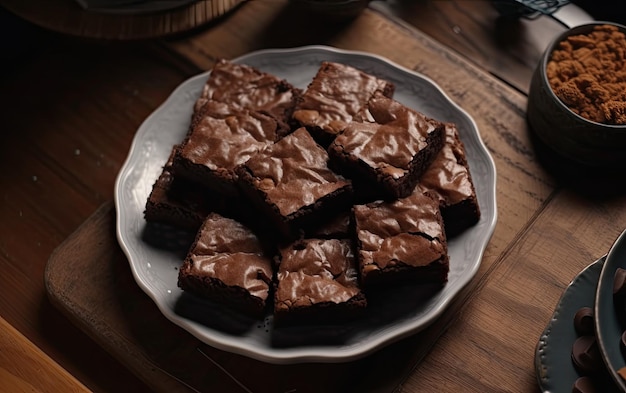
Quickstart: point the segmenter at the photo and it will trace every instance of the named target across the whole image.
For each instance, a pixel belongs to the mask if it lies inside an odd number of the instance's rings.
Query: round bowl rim
[[[621,132],[626,131],[626,124],[610,124],[598,122],[589,119],[576,113],[561,100],[555,93],[547,77],[546,69],[552,53],[557,45],[566,38],[572,35],[584,34],[592,29],[596,26],[605,25],[611,25],[619,28],[622,32],[626,34],[626,26],[619,23],[607,21],[592,21],[569,28],[552,39],[546,48],[543,54],[539,65],[541,69],[540,76],[547,87],[548,93],[552,99],[556,101],[557,105],[563,108],[578,120],[591,126],[604,128]]]

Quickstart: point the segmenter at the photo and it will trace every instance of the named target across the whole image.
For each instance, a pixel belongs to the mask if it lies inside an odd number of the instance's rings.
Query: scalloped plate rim
[[[172,111],[172,106],[183,94],[190,94],[190,86],[200,84],[209,75],[208,71],[192,77],[181,83],[159,107],[146,118],[135,134],[127,157],[115,181],[116,233],[119,244],[129,261],[134,279],[141,288],[155,303],[164,316],[203,342],[216,348],[271,363],[284,364],[307,362],[341,362],[355,360],[400,339],[423,329],[438,318],[455,296],[468,284],[478,271],[486,248],[494,232],[497,220],[496,195],[496,173],[495,164],[480,135],[475,122],[466,112],[447,96],[435,82],[425,76],[401,66],[381,56],[365,52],[345,50],[326,46],[315,45],[302,47],[281,49],[265,49],[249,53],[231,61],[242,63],[251,63],[268,61],[275,58],[287,60],[299,56],[303,58],[319,56],[331,60],[370,65],[383,74],[390,74],[430,90],[439,101],[445,101],[447,113],[457,117],[470,130],[465,130],[461,136],[466,146],[471,169],[477,186],[482,191],[478,194],[482,215],[480,222],[457,238],[478,237],[470,246],[462,242],[463,246],[472,248],[473,256],[462,276],[446,286],[443,291],[453,291],[436,302],[424,316],[399,323],[392,323],[374,336],[356,343],[337,346],[301,346],[290,348],[259,347],[242,341],[240,337],[233,337],[177,315],[163,297],[154,291],[149,281],[160,279],[152,276],[147,279],[138,259],[136,239],[129,238],[129,228],[124,219],[128,212],[127,199],[124,193],[133,192],[137,203],[141,202],[140,196],[147,198],[146,187],[154,182],[156,175],[153,168],[151,179],[144,179],[143,194],[136,189],[129,189],[128,179],[142,162],[138,157],[149,154],[140,148],[154,123],[162,119],[166,111]],[[477,179],[473,168],[480,165],[485,174]],[[411,94],[406,93],[404,99],[411,98]],[[167,157],[160,157],[162,164]],[[401,87],[396,94],[403,92]]]

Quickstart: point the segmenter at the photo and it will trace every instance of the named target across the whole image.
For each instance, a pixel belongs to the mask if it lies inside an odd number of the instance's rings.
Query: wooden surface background
[[[59,391],[81,393],[90,391],[84,385],[52,359],[44,353],[23,335],[0,317],[0,392],[45,392],[51,389],[58,389]]]
[[[161,7],[159,12],[128,12],[121,10],[102,11],[86,10],[82,8],[76,0],[2,0],[1,4],[8,10],[35,25],[44,29],[80,38],[118,41],[151,39],[182,34],[201,28],[210,23],[217,23],[221,18],[246,0],[199,0],[191,2],[184,2],[183,5],[171,8]]]
[[[352,382],[365,391],[480,391],[537,392],[533,362],[535,346],[564,288],[582,268],[604,254],[623,229],[626,216],[626,199],[620,190],[608,193],[578,171],[576,188],[548,162],[541,161],[524,118],[529,77],[544,47],[563,27],[548,19],[503,21],[488,1],[390,1],[372,5],[356,19],[342,24],[323,24],[298,12],[287,0],[248,1],[221,21],[179,37],[118,42],[76,38],[11,21],[13,29],[22,33],[3,67],[0,90],[3,124],[0,136],[1,191],[0,218],[0,316],[92,391],[186,391],[183,380],[202,391],[315,391],[316,386],[342,392]],[[114,238],[112,204],[113,183],[139,125],[185,79],[209,68],[219,57],[232,58],[260,48],[297,46],[323,44],[375,53],[430,77],[474,118],[497,167],[498,223],[477,276],[433,326],[360,362],[329,367],[317,365],[277,367],[205,347],[168,322],[134,283],[127,264]],[[347,375],[365,370],[369,377],[356,381]],[[402,16],[393,20],[387,12]]]

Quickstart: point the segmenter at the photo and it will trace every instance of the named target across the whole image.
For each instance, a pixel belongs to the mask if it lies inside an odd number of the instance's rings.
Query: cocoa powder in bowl
[[[550,84],[557,97],[574,112],[592,121],[608,124],[626,124],[626,35],[613,25],[604,24],[596,26],[588,33],[568,36],[557,45],[552,52],[546,68],[546,74]]]
[[[560,168],[601,168],[605,171],[623,173],[626,168],[626,112],[626,44],[626,27],[612,22],[598,21],[573,27],[556,36],[543,53],[532,76],[528,94],[527,115],[530,129],[536,138],[538,150],[548,160]]]

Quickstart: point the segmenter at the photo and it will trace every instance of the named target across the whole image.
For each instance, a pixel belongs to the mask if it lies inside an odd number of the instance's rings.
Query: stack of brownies
[[[455,124],[435,120],[393,99],[394,84],[345,64],[324,62],[304,91],[286,81],[252,67],[221,60],[215,64],[194,107],[190,127],[184,139],[175,146],[146,203],[145,218],[149,223],[159,223],[194,231],[196,237],[179,269],[178,286],[187,292],[255,319],[273,314],[275,327],[341,323],[359,316],[368,308],[368,294],[401,284],[445,286],[449,270],[447,239],[475,224],[481,216],[464,149]]]

